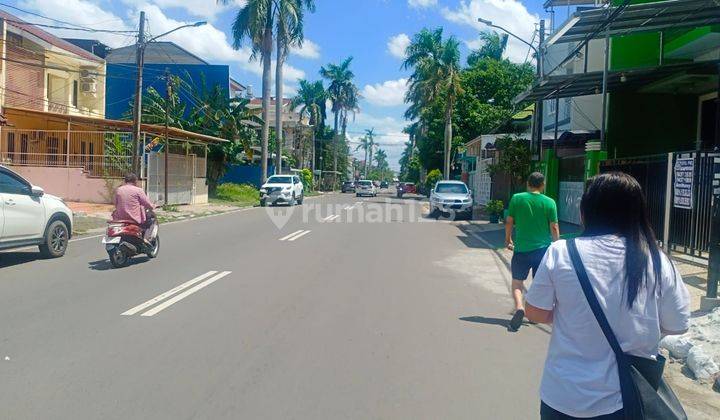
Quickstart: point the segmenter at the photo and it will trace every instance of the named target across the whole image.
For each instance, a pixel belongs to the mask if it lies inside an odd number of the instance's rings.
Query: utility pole
[[[166,84],[165,118],[165,136],[164,159],[164,204],[169,205],[169,150],[170,146],[169,139],[169,112],[172,99],[172,95],[173,83],[171,75],[167,68],[165,72]]]
[[[141,129],[142,109],[142,81],[144,61],[145,41],[145,12],[141,10],[140,15],[139,28],[136,46],[136,59],[137,73],[133,113],[133,157],[132,164],[133,172],[137,173],[139,169],[139,143]],[[142,173],[138,175],[142,178]]]
[[[535,109],[535,139],[537,142],[539,154],[538,152],[538,159],[542,161],[543,120],[544,104],[543,99],[541,99],[536,102]],[[543,55],[545,36],[545,21],[544,19],[539,22],[539,45],[536,59],[537,61],[537,71],[540,82],[544,77],[544,53]]]

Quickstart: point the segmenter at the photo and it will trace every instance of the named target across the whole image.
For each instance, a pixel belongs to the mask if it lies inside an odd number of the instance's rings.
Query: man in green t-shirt
[[[554,200],[544,195],[545,181],[543,174],[535,172],[528,177],[527,184],[528,192],[515,194],[512,198],[509,205],[509,211],[505,226],[505,237],[506,245],[509,249],[514,251],[511,263],[512,279],[512,293],[515,303],[515,312],[510,322],[510,329],[516,331],[521,325],[525,315],[523,300],[524,283],[531,269],[534,276],[551,242],[559,240],[559,230],[556,204]],[[512,235],[515,226],[515,238],[514,242]]]

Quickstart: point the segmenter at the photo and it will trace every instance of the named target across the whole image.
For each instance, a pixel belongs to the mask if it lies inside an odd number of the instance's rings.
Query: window
[[[292,182],[292,177],[288,176],[271,176],[267,181],[267,183],[286,184],[291,184]]]
[[[73,83],[72,98],[72,103],[73,107],[77,108],[78,106],[78,98],[79,88],[78,81],[74,79]]]
[[[299,177],[295,176],[293,179],[295,184],[300,183],[300,181]]]
[[[468,194],[468,189],[464,184],[448,183],[439,183],[436,185],[435,192],[438,193],[461,194]]]
[[[30,194],[30,189],[28,185],[17,178],[9,174],[4,172],[0,172],[0,193],[13,194]]]

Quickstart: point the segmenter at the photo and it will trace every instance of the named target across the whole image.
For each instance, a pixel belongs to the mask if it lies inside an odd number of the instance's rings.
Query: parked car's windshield
[[[370,181],[359,181],[358,184],[362,186],[371,186],[372,184],[372,182]]]
[[[468,192],[467,187],[463,184],[438,183],[434,192],[439,193],[461,194],[465,194]]]
[[[288,176],[271,176],[267,181],[267,183],[286,184],[291,184],[292,182],[292,177]]]

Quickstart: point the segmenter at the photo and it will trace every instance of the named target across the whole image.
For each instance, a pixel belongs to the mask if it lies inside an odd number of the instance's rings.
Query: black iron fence
[[[641,185],[647,197],[652,226],[658,238],[667,249],[707,260],[709,249],[713,192],[713,185],[716,161],[720,161],[720,154],[711,152],[688,152],[646,156],[608,160],[601,163],[601,172],[622,171],[635,177]],[[680,195],[676,181],[682,181],[682,187],[687,187],[685,193],[690,195],[687,200],[676,200],[676,196]],[[682,173],[677,165],[679,160],[688,165]],[[678,172],[688,176],[681,180],[676,179]]]

